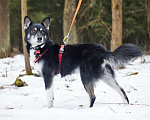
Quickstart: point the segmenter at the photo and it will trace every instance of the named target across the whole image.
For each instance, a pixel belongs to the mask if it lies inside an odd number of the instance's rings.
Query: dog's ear
[[[24,21],[24,30],[26,30],[32,23],[31,19],[29,18],[31,17],[25,16]]]
[[[50,20],[50,18],[48,17],[46,17],[41,24],[43,24],[47,30],[49,30]]]

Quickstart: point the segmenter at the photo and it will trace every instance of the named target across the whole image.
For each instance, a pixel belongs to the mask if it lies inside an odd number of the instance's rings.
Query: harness
[[[34,64],[46,53],[48,49],[46,49],[41,55],[41,53],[39,49],[44,47],[45,45],[46,44],[41,44],[43,45],[32,47],[30,47],[30,49],[34,49],[35,50],[34,54],[37,55],[36,59],[32,62],[34,62]]]
[[[34,49],[35,50],[34,54],[37,55],[36,59],[34,60],[34,64],[46,53],[48,49],[47,49],[41,54],[40,50],[39,49],[39,48],[43,48],[45,44],[43,45],[34,47],[30,47],[30,49]],[[64,46],[66,45],[61,45],[60,47],[58,56],[59,60],[59,68],[57,72],[58,75],[60,72],[61,67],[62,55],[64,51]]]
[[[39,54],[34,61],[34,63],[35,63],[46,53],[48,49],[47,49],[41,54],[40,55],[40,50],[36,51],[35,50],[35,54]]]
[[[57,74],[59,74],[61,69],[61,65],[62,55],[64,51],[64,46],[66,45],[61,45],[61,47],[60,47],[58,56],[59,58],[59,68],[57,72]]]

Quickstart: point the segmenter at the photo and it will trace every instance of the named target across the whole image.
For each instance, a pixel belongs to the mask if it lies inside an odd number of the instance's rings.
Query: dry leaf
[[[67,84],[65,84],[65,87],[67,88],[71,87]]]
[[[6,77],[5,74],[2,74],[2,77]]]
[[[132,72],[129,76],[133,75],[137,75],[139,73],[137,72],[133,73]]]
[[[2,85],[0,88],[1,89],[5,89]]]
[[[79,107],[83,107],[83,105],[79,105]]]
[[[125,69],[125,67],[120,67],[120,69]]]

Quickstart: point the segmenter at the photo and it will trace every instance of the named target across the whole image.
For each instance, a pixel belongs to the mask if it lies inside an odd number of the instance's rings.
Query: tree
[[[21,38],[22,40],[21,27],[21,13],[20,15],[21,11],[21,0],[9,0],[9,10],[10,26],[10,38],[11,46],[14,50],[14,48],[19,50],[22,51],[22,43]]]
[[[8,0],[0,0],[0,58],[1,58],[5,57],[10,56],[11,51],[10,38],[10,31],[9,16],[9,11]]]
[[[111,1],[109,0],[82,0],[82,4],[78,13],[76,20],[76,25],[77,39],[78,37],[80,43],[98,43],[102,44],[108,48],[106,49],[110,49],[112,28],[112,18]],[[122,9],[123,7],[122,16],[123,27],[122,32],[122,42],[125,43],[133,43],[139,46],[144,50],[150,50],[150,39],[148,33],[148,16],[147,11],[149,7],[147,7],[147,1],[149,2],[150,0],[126,0],[122,1]],[[51,19],[50,28],[49,32],[50,34],[50,38],[55,42],[53,43],[63,44],[62,40],[63,38],[63,21],[64,6],[65,0],[37,0],[35,1],[33,6],[33,0],[27,0],[28,4],[28,15],[33,21],[37,23],[42,21],[48,15]],[[17,48],[18,44],[20,49],[21,51],[22,49],[21,35],[20,33],[21,31],[20,18],[20,5],[21,1],[19,0],[9,0],[10,5],[9,3],[10,16],[10,20],[11,46]],[[77,4],[79,0],[76,0],[76,6]],[[73,18],[73,14],[71,19],[70,17],[70,22]],[[65,35],[67,35],[68,30],[66,30],[66,34],[64,34]],[[70,12],[69,15],[74,13]],[[73,1],[75,0],[71,0],[68,2]],[[70,27],[71,22],[68,26]],[[69,42],[71,39],[70,37]]]
[[[31,75],[32,73],[32,72],[31,68],[28,54],[26,48],[26,44],[24,40],[25,35],[24,30],[24,18],[27,14],[27,0],[21,0],[21,4],[22,16],[22,35],[23,49],[24,54],[25,58],[25,63],[26,73],[27,75]]]
[[[76,8],[76,0],[65,0],[64,14],[63,17],[63,29],[64,37],[67,35],[72,21]],[[76,22],[75,22],[72,28],[70,33],[69,40],[68,44],[77,44],[78,42],[76,30]]]
[[[147,26],[149,27],[147,27],[149,38],[150,40],[150,0],[145,0],[146,4],[147,16]]]
[[[122,44],[122,0],[112,0],[111,3],[112,1],[111,5],[112,3],[112,29],[111,44],[111,49],[112,51],[116,49],[116,48]]]

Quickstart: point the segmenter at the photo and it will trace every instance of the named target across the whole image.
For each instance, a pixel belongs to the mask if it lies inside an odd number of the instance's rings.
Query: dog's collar
[[[30,49],[38,50],[39,49],[44,47],[45,46],[44,42],[43,44],[36,46],[31,46]]]

